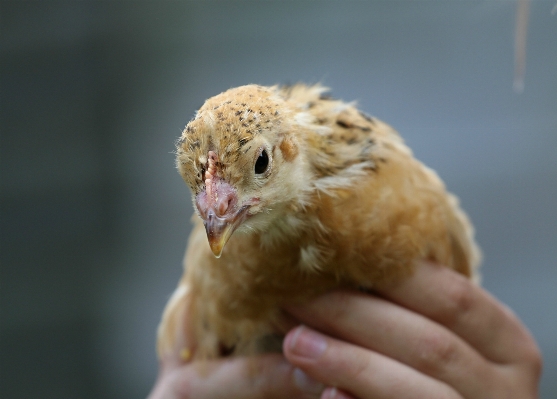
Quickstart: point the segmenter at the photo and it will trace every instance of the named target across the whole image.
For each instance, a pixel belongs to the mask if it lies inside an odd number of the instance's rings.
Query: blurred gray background
[[[0,8],[1,157],[0,398],[145,398],[156,377],[155,334],[161,312],[180,275],[182,255],[190,227],[190,194],[173,167],[173,142],[204,99],[234,86],[250,83],[266,84],[320,81],[332,88],[334,97],[358,101],[362,109],[392,124],[406,139],[419,158],[438,171],[473,219],[484,254],[484,287],[513,308],[535,335],[545,358],[542,398],[557,398],[557,67],[557,16],[550,13],[556,1],[532,1],[530,17],[525,91],[520,95],[512,91],[514,26],[516,5],[514,1],[224,2],[2,2]]]

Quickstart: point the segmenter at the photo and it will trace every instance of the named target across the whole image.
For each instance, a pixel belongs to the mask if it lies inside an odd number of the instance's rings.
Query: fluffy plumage
[[[473,238],[473,229],[454,196],[448,193],[436,173],[415,159],[399,135],[388,125],[357,110],[353,105],[329,98],[324,87],[299,85],[285,87],[249,85],[232,89],[209,99],[188,124],[177,144],[177,168],[192,192],[197,212],[185,259],[185,273],[167,306],[159,330],[158,347],[160,356],[182,353],[183,357],[213,358],[224,353],[242,354],[268,349],[266,337],[284,333],[281,306],[300,302],[337,287],[372,289],[375,285],[390,283],[411,273],[416,259],[431,259],[470,277],[475,277],[480,254]],[[193,322],[187,330],[183,323],[185,311]],[[196,347],[184,347],[185,341],[197,343]],[[188,335],[195,340],[184,340]]]

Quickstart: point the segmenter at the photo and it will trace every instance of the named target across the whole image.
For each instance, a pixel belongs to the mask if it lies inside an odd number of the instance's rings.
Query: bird
[[[448,191],[437,173],[416,159],[400,135],[389,125],[359,110],[355,104],[333,98],[322,84],[264,86],[252,84],[230,89],[207,100],[186,126],[176,144],[176,167],[191,191],[194,207],[193,228],[184,260],[184,273],[168,302],[159,325],[157,346],[159,357],[174,356],[184,361],[280,351],[280,343],[288,328],[288,317],[283,310],[335,289],[350,289],[373,293],[374,288],[396,283],[411,274],[420,260],[429,260],[444,265],[475,281],[479,280],[478,268],[481,257],[471,222],[460,206],[457,197]]]

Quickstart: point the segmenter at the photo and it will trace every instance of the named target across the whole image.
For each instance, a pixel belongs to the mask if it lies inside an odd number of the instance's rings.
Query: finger
[[[446,268],[426,262],[421,262],[417,265],[414,275],[391,288],[380,288],[379,293],[386,298],[423,315],[445,326],[469,343],[485,357],[497,363],[510,363],[522,358],[531,356],[538,351],[534,340],[512,311],[495,299],[485,291],[459,274]]]
[[[242,357],[223,359],[201,363],[190,363],[177,369],[172,370],[167,377],[166,385],[173,388],[164,396],[152,396],[151,399],[178,399],[185,398],[208,399],[226,398],[233,399],[252,399],[267,398],[271,399],[296,398],[319,398],[324,389],[324,385],[310,378],[303,371],[292,366],[281,354],[269,354],[250,358]]]
[[[407,366],[387,357],[364,348],[328,337],[301,325],[286,335],[283,348],[285,355],[290,362],[303,370],[312,377],[329,385],[337,387],[360,399],[406,398],[419,399],[463,399],[460,395],[450,387]]]
[[[330,387],[326,389],[325,389],[320,398],[321,399],[356,399],[355,397],[335,387]]]
[[[191,289],[184,280],[176,289],[169,300],[166,306],[160,323],[158,328],[157,339],[157,351],[159,359],[164,367],[176,367],[191,359],[196,346],[195,337],[192,330],[190,316],[191,314],[190,309]]]
[[[383,299],[359,293],[341,292],[334,292],[315,299],[305,306],[294,308],[290,311],[302,321],[323,332],[394,359],[424,374],[444,382],[453,387],[465,397],[478,398],[493,390],[493,382],[500,378],[496,369],[468,344],[446,328],[418,314]]]

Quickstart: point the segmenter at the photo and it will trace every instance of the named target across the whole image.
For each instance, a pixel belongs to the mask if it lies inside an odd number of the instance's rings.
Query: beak
[[[244,206],[236,212],[232,214],[227,214],[222,217],[217,216],[214,210],[210,209],[207,213],[207,217],[205,218],[204,223],[210,247],[216,258],[220,258],[225,245],[233,233],[237,228],[246,218],[249,206]]]

